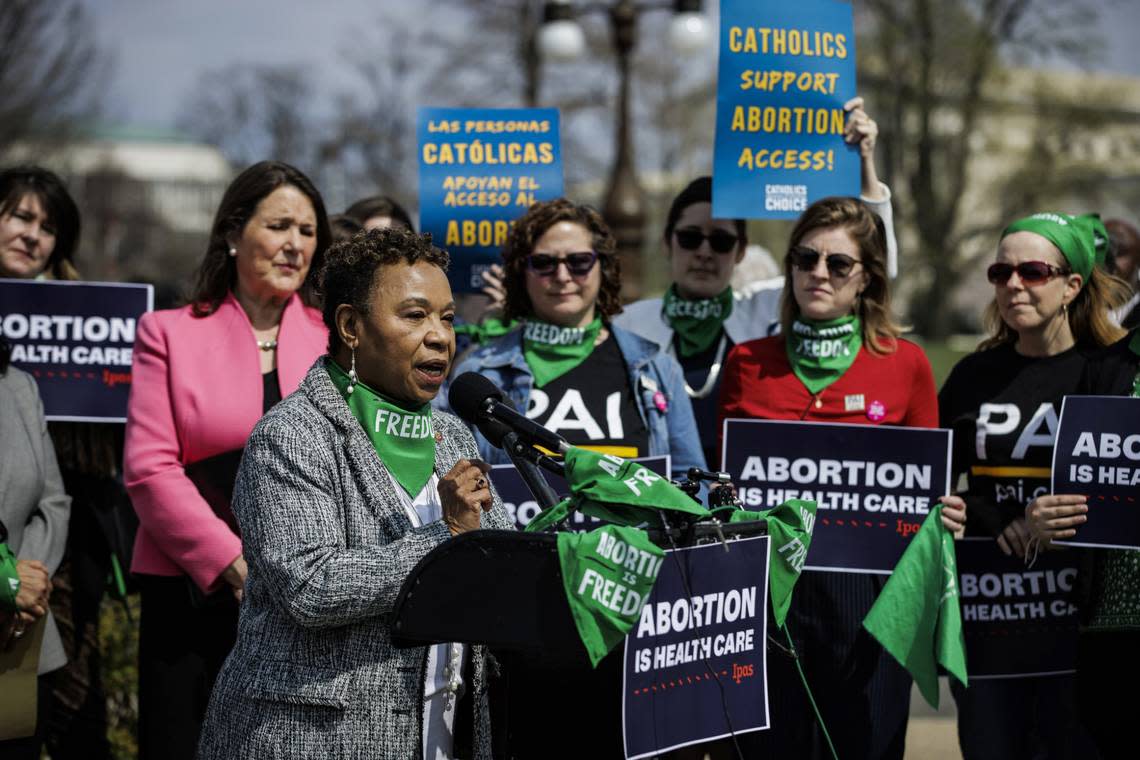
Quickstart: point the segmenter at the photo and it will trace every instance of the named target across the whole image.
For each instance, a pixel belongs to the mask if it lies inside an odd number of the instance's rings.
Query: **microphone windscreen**
[[[481,374],[474,372],[467,372],[458,376],[451,382],[448,394],[449,405],[460,418],[471,424],[478,424],[480,420],[480,411],[488,398],[498,401],[502,401],[503,393],[495,384]]]

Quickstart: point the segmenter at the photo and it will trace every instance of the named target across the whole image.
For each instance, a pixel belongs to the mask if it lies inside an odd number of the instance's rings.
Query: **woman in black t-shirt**
[[[954,429],[954,476],[966,475],[969,487],[960,496],[967,504],[967,533],[994,538],[1002,552],[1024,558],[1030,537],[1024,514],[1026,504],[1047,495],[1053,444],[1062,397],[1077,390],[1089,349],[1110,343],[1121,333],[1108,319],[1108,308],[1123,297],[1122,283],[1095,267],[1103,257],[1097,238],[1107,239],[1098,218],[1041,213],[1012,223],[1003,231],[996,258],[987,273],[996,293],[986,315],[991,337],[955,367],[939,395],[940,426]],[[1060,676],[974,681],[967,690],[952,684],[959,714],[959,738],[964,758],[1061,758],[1083,756],[1092,749],[1074,721],[1072,677]]]

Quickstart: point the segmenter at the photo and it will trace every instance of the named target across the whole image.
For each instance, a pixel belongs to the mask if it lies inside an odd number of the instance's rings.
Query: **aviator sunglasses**
[[[678,244],[684,250],[697,250],[706,239],[711,250],[719,254],[730,253],[737,247],[739,240],[737,236],[723,230],[714,230],[707,235],[699,229],[693,228],[684,228],[673,230]]]
[[[1021,282],[1027,285],[1036,285],[1042,283],[1055,276],[1069,274],[1069,270],[1041,261],[1026,261],[1016,265],[1000,262],[990,265],[987,270],[987,277],[990,283],[997,285],[1006,285],[1014,272],[1016,271]]]
[[[559,264],[565,264],[570,276],[583,276],[589,274],[598,258],[598,253],[594,251],[569,253],[564,257],[558,257],[551,254],[537,253],[532,254],[527,257],[527,267],[538,276],[553,276],[556,272]]]
[[[829,274],[834,277],[845,277],[851,272],[855,265],[861,262],[846,254],[838,253],[824,254],[812,248],[803,245],[791,248],[788,253],[788,257],[795,268],[802,272],[812,272],[816,267],[820,257],[824,256],[825,264]]]

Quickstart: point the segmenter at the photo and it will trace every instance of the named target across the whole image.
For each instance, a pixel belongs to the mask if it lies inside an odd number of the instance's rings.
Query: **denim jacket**
[[[648,456],[671,455],[672,472],[680,476],[690,467],[706,467],[690,402],[684,389],[682,369],[674,358],[660,351],[658,345],[624,329],[609,324],[610,332],[626,362],[639,413],[648,431],[649,447]],[[480,373],[501,388],[520,411],[526,410],[533,385],[533,375],[524,358],[521,327],[473,351],[456,366],[453,376],[472,371]],[[491,445],[477,430],[473,430],[481,457],[491,464],[510,463],[505,453]],[[665,411],[658,408],[653,396],[659,389],[666,397]],[[446,405],[446,391],[437,396],[440,408],[450,411]]]

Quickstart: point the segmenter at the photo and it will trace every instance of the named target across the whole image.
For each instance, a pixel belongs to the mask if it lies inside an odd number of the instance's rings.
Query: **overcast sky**
[[[114,56],[105,120],[121,125],[171,127],[201,72],[236,62],[281,63],[307,63],[316,69],[318,81],[334,82],[343,68],[341,51],[353,40],[354,30],[375,28],[379,23],[404,28],[425,22],[423,9],[431,0],[336,0],[327,3],[291,0],[88,0],[99,40]],[[1097,69],[1140,77],[1140,57],[1135,38],[1140,26],[1140,3],[1136,0],[1103,0],[1106,7],[1097,24],[1104,41],[1103,62]],[[430,20],[440,24],[439,13]]]

